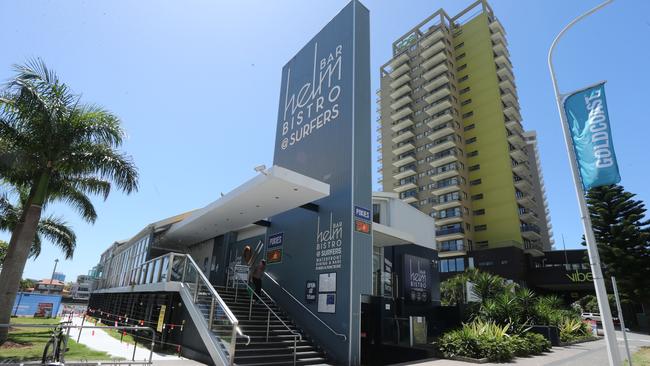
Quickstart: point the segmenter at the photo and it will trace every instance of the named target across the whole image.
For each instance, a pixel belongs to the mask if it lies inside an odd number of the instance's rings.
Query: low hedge
[[[551,346],[550,342],[541,335],[530,332],[519,335],[485,331],[484,328],[478,327],[474,324],[465,324],[463,328],[446,333],[439,339],[438,346],[439,351],[446,357],[451,358],[458,356],[467,357],[477,359],[486,358],[492,362],[507,362],[511,360],[515,357],[521,357],[531,355],[536,355],[550,350]]]

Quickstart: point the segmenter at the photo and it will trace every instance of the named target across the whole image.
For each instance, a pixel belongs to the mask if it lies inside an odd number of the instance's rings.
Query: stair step
[[[236,363],[237,365],[254,366],[287,366],[294,365],[292,361],[274,361],[276,362],[246,363]],[[325,359],[321,357],[313,357],[315,358],[302,359],[296,361],[296,365],[327,365]]]
[[[289,346],[278,346],[271,348],[261,348],[257,347],[250,345],[252,346],[243,347],[236,349],[236,355],[261,354],[267,354],[288,353],[293,354],[293,345]],[[298,352],[313,351],[317,351],[316,347],[309,345],[297,345],[296,349]]]
[[[248,355],[240,356],[236,352],[235,360],[236,362],[240,360],[245,360],[262,359],[261,362],[264,359],[284,359],[289,358],[293,359],[293,351],[290,353],[271,354],[259,355]],[[316,357],[320,357],[319,353],[315,351],[296,351],[296,358],[299,359]]]

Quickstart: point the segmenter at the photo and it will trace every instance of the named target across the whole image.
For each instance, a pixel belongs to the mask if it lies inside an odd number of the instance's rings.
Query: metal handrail
[[[193,266],[195,271],[197,274],[196,286],[194,300],[196,303],[196,299],[199,289],[199,279],[201,279],[206,287],[207,287],[212,297],[212,301],[209,313],[208,324],[210,330],[212,327],[212,322],[214,314],[215,302],[214,304],[215,298],[233,326],[233,333],[231,339],[229,352],[230,360],[230,365],[234,365],[237,334],[247,339],[246,345],[250,344],[250,337],[244,334],[239,327],[239,321],[231,311],[227,305],[211,284],[207,278],[190,255],[184,255],[187,261]],[[185,283],[185,275],[188,269],[184,267],[181,281]]]
[[[281,323],[293,336],[293,342],[294,346],[293,353],[293,365],[296,365],[297,357],[297,339],[303,340],[302,335],[289,327],[270,307],[249,285],[247,282],[233,274],[234,280],[243,283],[251,294],[249,302],[249,320],[251,319],[253,299],[253,293],[266,308],[268,310],[267,315],[266,342],[268,342],[269,335],[270,329],[270,314],[273,314]],[[237,299],[237,294],[239,287],[237,285],[235,299]],[[266,292],[264,293],[270,298]]]
[[[287,290],[282,286],[272,277],[267,273],[263,273],[267,277],[282,290],[292,299],[322,324],[335,335],[339,337],[342,337],[343,341],[347,341],[347,336],[344,334],[338,333],[334,330],[327,324],[315,314],[310,310],[296,298]]]
[[[233,278],[238,281],[245,285],[248,290],[257,297],[268,310],[293,334],[297,336],[302,340],[302,336],[300,333],[293,330],[280,318],[260,296],[256,293],[254,289],[250,287],[248,283],[242,279],[235,276]],[[249,312],[249,318],[250,320],[252,309],[252,296],[250,297]],[[265,291],[263,292],[270,298]]]

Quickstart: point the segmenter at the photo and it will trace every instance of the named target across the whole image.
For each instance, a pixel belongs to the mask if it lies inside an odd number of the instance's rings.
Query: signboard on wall
[[[306,313],[297,312],[290,314],[329,351],[339,364],[359,364],[359,340],[360,326],[360,295],[372,293],[372,274],[367,262],[372,259],[372,237],[366,233],[355,230],[355,219],[355,208],[371,207],[371,155],[369,25],[368,10],[357,1],[353,0],[338,14],[285,65],[282,71],[273,163],[330,185],[330,195],[312,203],[318,207],[317,211],[298,208],[270,217],[270,233],[283,232],[282,262],[268,268],[268,272],[296,298],[302,299],[305,292],[305,279],[318,278],[318,287],[334,285],[334,291],[318,291],[316,301],[304,303],[309,310],[323,312],[321,319],[338,332],[347,335],[347,340],[342,343],[341,338],[332,333],[322,332],[322,324]],[[287,296],[270,288],[271,295],[277,297],[280,305],[292,306],[282,300]],[[339,281],[320,282],[320,274],[327,274]],[[360,227],[370,233],[370,226]]]
[[[403,272],[404,296],[406,300],[412,303],[419,304],[429,303],[431,299],[432,269],[431,260],[406,254],[404,256]]]
[[[269,236],[268,241],[266,254],[266,258],[267,264],[280,263],[282,262],[283,247],[284,237],[284,233],[280,232],[282,233],[277,233]]]

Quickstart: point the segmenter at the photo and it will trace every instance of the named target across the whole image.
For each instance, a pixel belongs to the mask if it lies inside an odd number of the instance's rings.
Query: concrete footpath
[[[119,357],[128,360],[132,360],[134,349],[134,345],[125,342],[121,342],[100,329],[87,329],[83,328],[81,332],[79,343],[83,344],[92,349],[105,352],[109,354],[113,357]],[[152,356],[152,360],[162,362],[161,365],[175,366],[180,365],[187,365],[187,363],[178,361],[187,361],[187,359],[177,356],[153,352]],[[135,360],[148,360],[150,355],[150,350],[143,347],[137,347],[135,351]],[[79,328],[72,328],[70,331],[70,338],[76,341],[79,334]],[[72,321],[74,325],[81,325],[82,317],[73,317]],[[84,325],[94,325],[91,323],[85,322]]]
[[[564,347],[553,347],[551,352],[538,356],[515,359],[507,365],[530,366],[607,366],[608,364],[606,345],[604,339],[595,341],[582,343]],[[628,338],[630,349],[632,354],[642,346],[650,346],[650,336],[646,334],[628,332]],[[437,359],[408,364],[416,366],[467,366],[472,364],[458,361]],[[622,333],[617,331],[617,338],[622,359],[626,359],[626,355]],[[495,366],[499,365],[503,366],[505,364],[491,363],[486,363],[481,365]]]

